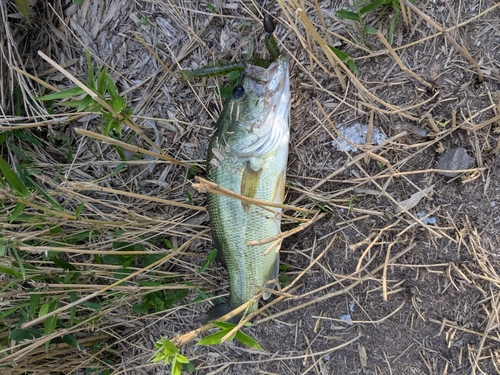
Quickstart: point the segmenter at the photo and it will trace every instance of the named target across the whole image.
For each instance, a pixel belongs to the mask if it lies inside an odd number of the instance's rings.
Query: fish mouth
[[[276,61],[271,64],[267,69],[250,64],[246,64],[243,74],[248,80],[252,90],[262,96],[271,97],[281,94],[286,85],[289,80],[289,57],[285,54],[281,54]]]
[[[243,72],[246,87],[251,93],[248,110],[252,112],[256,107],[255,115],[248,121],[240,125],[246,126],[249,132],[248,137],[244,145],[238,145],[232,149],[235,156],[243,158],[248,157],[258,157],[274,150],[284,143],[288,144],[289,136],[290,90],[289,67],[289,58],[286,54],[281,56],[266,69],[254,65],[248,64]]]

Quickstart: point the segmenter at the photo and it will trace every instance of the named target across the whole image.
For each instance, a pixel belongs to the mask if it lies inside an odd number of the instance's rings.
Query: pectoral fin
[[[241,187],[241,195],[250,198],[255,198],[257,190],[262,169],[254,170],[251,165],[248,161],[242,176]],[[242,201],[242,205],[245,211],[248,211],[250,204]]]
[[[282,171],[279,175],[277,180],[276,181],[275,190],[274,188],[273,203],[275,203],[282,204],[284,200],[285,194],[286,176],[284,171]]]

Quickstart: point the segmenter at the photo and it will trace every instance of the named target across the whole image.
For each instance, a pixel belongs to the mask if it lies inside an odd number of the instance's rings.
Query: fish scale
[[[282,55],[266,69],[249,64],[246,65],[238,84],[233,90],[233,95],[226,103],[217,123],[215,132],[210,142],[207,157],[207,178],[220,186],[243,196],[273,203],[283,203],[289,136],[289,113],[290,107],[289,64],[287,55]],[[280,233],[280,220],[281,208],[265,208],[213,193],[209,193],[207,199],[207,207],[210,217],[214,245],[220,255],[228,273],[230,294],[229,305],[208,312],[208,319],[213,320],[220,315],[245,303],[254,297],[261,287],[274,288],[274,282],[267,283],[279,276],[279,247],[271,242],[254,246],[247,245],[249,241],[257,241],[276,236]],[[248,311],[255,311],[257,307],[255,303]],[[264,293],[264,299],[269,298],[270,293]]]

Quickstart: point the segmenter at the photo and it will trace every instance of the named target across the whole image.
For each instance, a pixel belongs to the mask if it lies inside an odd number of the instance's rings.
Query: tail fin
[[[215,306],[205,313],[200,314],[199,320],[202,324],[206,324],[210,322],[218,319],[234,309],[227,303],[223,304],[217,305]],[[240,314],[227,321],[231,323],[237,324],[240,320],[243,314]]]

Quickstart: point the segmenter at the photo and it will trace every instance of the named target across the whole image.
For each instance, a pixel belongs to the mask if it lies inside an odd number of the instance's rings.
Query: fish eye
[[[240,84],[237,84],[233,89],[232,94],[234,98],[240,98],[244,95],[245,91],[244,87]]]

